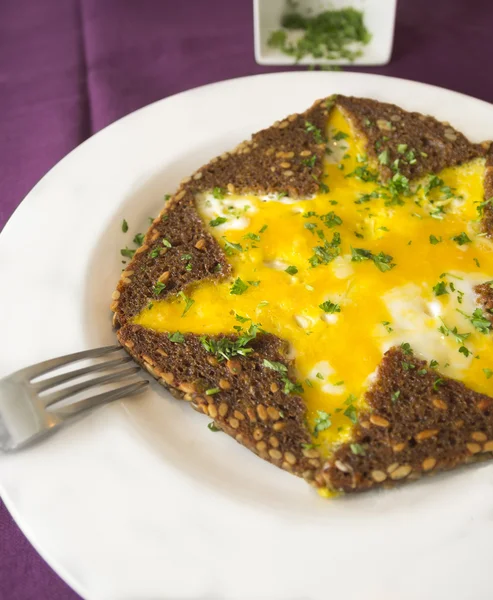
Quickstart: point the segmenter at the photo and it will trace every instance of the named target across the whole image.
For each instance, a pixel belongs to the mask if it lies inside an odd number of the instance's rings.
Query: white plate
[[[304,482],[256,458],[226,436],[209,432],[206,420],[156,387],[141,398],[104,408],[38,446],[14,456],[0,456],[0,489],[6,504],[27,536],[54,569],[86,599],[148,600],[168,599],[322,600],[330,597],[372,600],[486,600],[491,598],[491,553],[493,549],[493,465],[485,464],[392,491],[330,501],[320,499]],[[165,99],[122,119],[80,146],[44,177],[19,207],[0,237],[0,264],[2,332],[1,375],[47,357],[113,342],[108,304],[122,265],[119,251],[161,206],[163,194],[174,190],[179,180],[204,162],[282,116],[306,108],[317,98],[338,92],[386,100],[448,120],[476,141],[493,137],[493,106],[466,96],[414,82],[371,75],[339,73],[291,73],[250,77],[207,86]],[[130,222],[130,233],[121,233],[122,217]]]
[[[318,14],[323,11],[351,7],[363,12],[365,24],[372,37],[368,44],[361,46],[362,54],[352,62],[347,59],[314,58],[310,56],[306,56],[299,61],[301,65],[385,65],[390,61],[393,43],[397,0],[302,0],[299,4],[303,14]],[[279,50],[268,45],[268,41],[272,32],[281,28],[280,24],[287,5],[286,0],[254,0],[254,24],[255,58],[257,63],[263,65],[294,65],[295,59],[291,56],[287,55]],[[297,32],[289,32],[289,38],[293,43],[299,37]]]

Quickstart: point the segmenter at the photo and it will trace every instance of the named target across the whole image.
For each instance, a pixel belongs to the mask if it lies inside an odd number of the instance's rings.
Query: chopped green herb
[[[431,244],[435,245],[442,242],[442,237],[437,238],[436,236],[432,234],[432,235],[429,236],[429,240]]]
[[[407,343],[401,343],[401,345],[400,346],[404,354],[408,355],[412,355],[413,353],[413,351],[409,343],[405,342]]]
[[[143,243],[145,236],[145,234],[141,233],[137,233],[134,237],[133,241],[137,246],[141,246]]]
[[[447,286],[446,282],[442,281],[438,283],[432,288],[436,297],[437,296],[448,294]]]
[[[158,281],[154,286],[153,289],[153,293],[156,297],[157,296],[166,288],[166,284]]]
[[[352,403],[344,410],[344,416],[346,416],[355,425],[358,421],[357,414],[357,410]]]
[[[332,423],[331,419],[330,414],[324,411],[317,410],[317,416],[314,421],[315,426],[314,429],[314,436],[317,437],[320,432],[326,430],[330,427]]]
[[[227,222],[227,219],[219,216],[209,222],[209,225],[212,227],[216,227]]]
[[[216,186],[216,187],[213,188],[213,197],[216,199],[224,199],[226,191],[221,188]]]
[[[337,131],[332,137],[333,140],[338,141],[345,139],[346,139],[350,136],[348,134],[341,131]]]
[[[171,342],[178,343],[184,343],[185,339],[184,335],[181,332],[177,331],[172,334],[168,334],[168,337]]]
[[[467,318],[477,330],[484,334],[489,333],[492,328],[492,324],[488,318],[487,319],[481,308],[476,308],[471,316],[469,315],[459,309],[456,310]]]
[[[128,258],[132,258],[134,255],[136,250],[130,249],[127,247],[125,248],[120,250],[121,255]]]
[[[230,242],[223,236],[225,253],[229,256],[231,256],[235,251],[240,252],[244,251],[241,245],[241,244]]]
[[[245,239],[250,239],[254,241],[260,241],[260,236],[257,234],[249,232],[242,237]]]
[[[268,227],[268,225],[264,224],[260,230],[259,229],[259,233],[264,233]]]
[[[219,387],[218,389],[217,387],[215,388],[211,388],[207,390],[205,392],[207,396],[215,395],[221,391]]]
[[[433,359],[433,360],[430,361],[430,368],[434,368],[439,365],[438,361],[437,361]]]
[[[465,232],[461,232],[460,234],[452,237],[451,239],[456,242],[459,246],[469,243],[473,242],[472,241],[467,235]]]
[[[178,296],[180,296],[185,303],[185,307],[181,316],[183,318],[190,309],[194,303],[196,301],[188,297],[183,291],[179,291],[181,292],[178,292]]]
[[[341,308],[339,304],[331,302],[332,301],[328,300],[319,305],[319,307],[326,313],[332,314],[337,312],[341,312]]]
[[[403,154],[407,151],[408,145],[406,144],[398,144],[397,149],[398,153]]]
[[[380,164],[387,165],[388,165],[389,161],[389,153],[387,149],[383,150],[378,156],[378,160]]]
[[[165,238],[162,239],[162,244],[167,248],[171,248],[172,246],[172,244]]]
[[[126,233],[128,230],[128,224],[126,220],[124,219],[123,219],[121,227],[123,233]]]
[[[246,356],[254,350],[246,345],[255,338],[261,330],[258,324],[251,324],[248,330],[242,333],[235,341],[225,337],[219,339],[213,338],[201,337],[200,341],[205,350],[210,353],[215,355],[220,360],[228,360],[233,357],[238,355],[242,356]]]
[[[248,289],[248,285],[244,282],[242,281],[240,277],[238,277],[234,282],[230,289],[230,294],[236,295],[240,295],[242,294]]]
[[[160,249],[158,248],[154,248],[149,254],[150,258],[155,258],[160,255]]]
[[[353,454],[358,455],[362,455],[362,456],[366,455],[366,452],[362,445],[361,445],[357,443],[350,443],[350,448]]]
[[[294,275],[299,272],[296,266],[288,266],[284,271],[290,275]]]
[[[209,422],[207,426],[209,430],[213,432],[218,432],[222,430],[216,426],[214,422]]]
[[[343,220],[332,211],[324,215],[321,215],[320,218],[325,225],[329,228],[334,228],[332,227],[338,226],[342,224]]]
[[[458,344],[462,344],[470,335],[470,333],[464,333],[462,334],[458,332],[457,327],[454,327],[454,329],[451,329],[446,326],[442,319],[440,319],[443,324],[438,330],[446,336],[452,335]]]
[[[392,326],[391,328],[390,326],[390,322],[388,321],[382,321],[381,323],[386,329],[388,333],[391,333],[393,330]]]
[[[473,259],[477,267],[480,268],[480,264],[477,258],[475,256]]]
[[[316,143],[323,143],[324,139],[321,130],[314,125],[310,122],[309,121],[305,121],[305,128],[306,132],[312,133],[315,139]]]
[[[310,157],[306,159],[305,159],[301,162],[306,166],[310,168],[313,168],[317,159],[317,157],[315,154]]]
[[[400,396],[401,392],[402,391],[398,390],[394,392],[393,392],[391,396],[391,401],[395,403]]]
[[[463,354],[467,357],[471,354],[471,350],[470,352],[467,347],[463,346],[461,346],[458,351]]]
[[[483,371],[487,379],[490,379],[493,375],[493,370],[488,368],[483,368]]]

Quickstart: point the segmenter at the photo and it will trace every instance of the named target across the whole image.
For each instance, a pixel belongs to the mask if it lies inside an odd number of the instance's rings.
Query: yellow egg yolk
[[[357,137],[341,112],[334,109],[327,125],[332,150],[325,162],[322,193],[307,199],[291,199],[281,193],[273,197],[241,196],[216,191],[196,196],[197,208],[207,228],[225,250],[234,272],[230,279],[201,281],[181,295],[153,303],[135,318],[134,322],[157,331],[192,333],[208,336],[235,332],[234,326],[247,329],[250,323],[257,323],[265,330],[289,342],[297,380],[302,384],[308,424],[323,452],[349,438],[357,409],[364,405],[364,393],[370,384],[385,351],[394,345],[408,347],[446,376],[456,378],[476,391],[493,394],[493,348],[487,320],[477,302],[474,286],[493,278],[493,244],[480,233],[479,208],[483,199],[484,159],[478,159],[424,178],[419,182],[408,182],[397,173],[389,188],[375,181],[376,165],[368,165],[363,141]],[[402,146],[402,160],[415,160],[412,150]],[[382,152],[380,162],[389,160]]]

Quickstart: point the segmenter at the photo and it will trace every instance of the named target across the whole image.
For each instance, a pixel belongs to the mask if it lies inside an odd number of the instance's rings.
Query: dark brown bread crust
[[[378,156],[387,149],[388,159],[386,165],[379,163],[382,176],[386,180],[394,174],[389,165],[399,158],[399,172],[410,179],[416,179],[430,173],[437,173],[446,167],[453,166],[486,154],[483,145],[470,143],[463,134],[454,129],[447,123],[441,123],[432,117],[405,111],[395,105],[379,102],[371,99],[339,96],[336,103],[349,116],[357,130],[361,132],[367,140],[367,152],[376,162]],[[406,153],[398,150],[398,145],[406,145],[408,151],[414,152],[416,162],[406,160]]]
[[[293,115],[218,158],[187,178],[150,227],[141,246],[123,273],[113,297],[114,324],[119,328],[118,339],[131,355],[175,395],[211,417],[221,429],[261,457],[317,485],[339,491],[357,491],[380,485],[388,485],[475,460],[489,450],[483,445],[493,439],[493,422],[488,409],[491,398],[474,393],[458,382],[446,379],[434,390],[435,381],[441,377],[412,356],[404,358],[400,349],[391,349],[381,363],[378,380],[366,397],[371,410],[362,413],[351,443],[342,446],[322,467],[319,451],[310,445],[311,437],[304,420],[305,408],[301,397],[284,394],[276,372],[263,366],[263,359],[289,364],[283,356],[283,342],[271,335],[262,335],[250,344],[256,352],[224,363],[207,353],[197,335],[187,334],[183,343],[172,343],[166,333],[158,333],[129,323],[149,302],[169,296],[205,279],[228,277],[232,270],[222,250],[204,226],[196,211],[194,195],[218,187],[233,193],[253,192],[259,194],[286,192],[295,197],[308,197],[319,189],[325,143],[321,142],[329,112],[335,101],[352,120],[356,128],[368,139],[368,153],[376,160],[378,154],[387,148],[391,161],[400,156],[396,145],[405,144],[418,156],[415,165],[402,161],[398,171],[412,179],[485,154],[482,146],[469,143],[463,135],[429,117],[406,112],[397,107],[369,100],[339,97],[319,101],[302,115]],[[492,289],[479,286],[476,291],[485,308],[493,307]],[[485,197],[493,197],[493,169],[488,170],[485,181]],[[492,232],[493,216],[485,211],[484,225]],[[390,121],[394,128],[382,131],[377,122]],[[383,179],[392,173],[387,165],[379,165]],[[154,285],[161,280],[167,287],[157,295]],[[218,394],[206,395],[206,389],[221,388]],[[399,390],[399,399],[392,403],[391,394]],[[493,151],[489,151],[488,164],[493,167]],[[313,167],[303,162],[315,155]],[[416,368],[401,366],[406,362]]]
[[[475,287],[475,291],[478,296],[478,300],[482,307],[485,312],[485,316],[491,321],[493,321],[493,290],[491,282],[486,282]]]
[[[493,451],[493,399],[469,389],[460,382],[445,377],[427,367],[426,362],[405,354],[398,348],[392,348],[386,354],[379,367],[378,379],[366,395],[369,410],[359,414],[359,422],[354,431],[354,441],[341,447],[324,467],[323,474],[329,487],[343,492],[362,491],[377,486],[387,486],[410,479],[417,479],[423,474],[451,469],[460,464],[472,462]]]
[[[144,242],[124,272],[115,293],[112,309],[115,313],[115,325],[121,325],[137,314],[153,299],[163,299],[191,284],[209,278],[219,278],[229,275],[230,267],[222,250],[212,236],[208,233],[196,212],[194,198],[195,194],[217,188],[237,193],[250,192],[265,194],[285,192],[294,197],[307,197],[316,193],[319,188],[318,178],[322,175],[325,143],[318,143],[323,134],[331,105],[331,99],[315,103],[309,110],[300,115],[292,115],[268,129],[256,133],[251,140],[240,145],[234,150],[212,160],[192,176],[185,179],[177,192],[154,222],[146,234]],[[166,283],[166,289],[156,296],[153,289],[160,276],[162,282]],[[303,162],[314,155],[316,159],[312,167]],[[163,245],[163,238],[171,244],[171,249]],[[192,254],[192,259],[182,260],[186,254]],[[317,130],[307,129],[307,122]],[[191,264],[191,271],[186,270],[186,264]]]
[[[486,159],[486,165],[484,179],[484,199],[486,202],[483,209],[482,227],[484,232],[488,234],[488,238],[493,236],[493,144],[491,144],[487,152]]]
[[[219,361],[205,350],[197,335],[187,334],[183,343],[172,342],[166,333],[158,333],[140,326],[128,324],[118,330],[118,340],[144,367],[176,396],[190,402],[192,407],[214,419],[216,425],[259,456],[291,472],[313,481],[314,469],[320,467],[318,452],[303,449],[303,444],[310,444],[310,436],[304,425],[305,407],[301,397],[282,393],[283,385],[277,372],[263,367],[263,360],[281,362],[289,367],[290,363],[284,358],[282,341],[269,334],[259,336],[249,345],[255,350],[246,357],[238,356],[226,361]],[[218,393],[207,395],[206,390],[217,389]]]

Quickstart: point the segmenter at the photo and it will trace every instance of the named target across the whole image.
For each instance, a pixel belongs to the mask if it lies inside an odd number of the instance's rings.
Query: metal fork
[[[118,382],[136,374],[141,368],[137,366],[122,369],[118,367],[133,359],[127,355],[103,361],[81,368],[65,372],[48,378],[41,378],[49,372],[82,360],[95,359],[122,351],[123,347],[115,345],[75,353],[45,361],[18,371],[0,380],[0,450],[5,452],[17,450],[53,432],[85,411],[100,405],[140,392],[148,385],[148,381],[141,378],[136,382],[80,399],[68,404],[64,401],[73,396],[77,396],[94,387]],[[98,377],[90,377],[79,383],[65,387],[61,386],[81,377],[92,375],[98,371],[109,371],[109,373]]]

